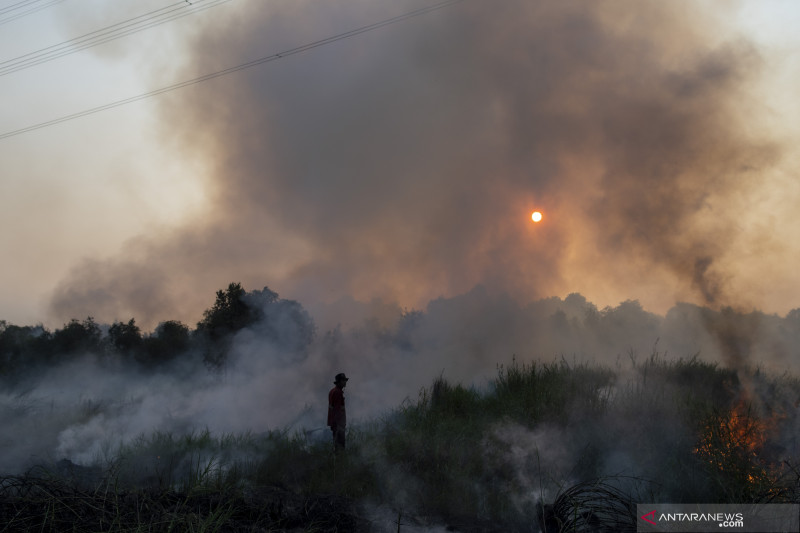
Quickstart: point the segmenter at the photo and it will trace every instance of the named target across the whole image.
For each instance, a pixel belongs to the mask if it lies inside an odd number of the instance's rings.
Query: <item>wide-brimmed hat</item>
[[[344,382],[348,381],[348,379],[344,373],[340,373],[336,375],[335,378],[334,384],[338,383],[343,381]]]

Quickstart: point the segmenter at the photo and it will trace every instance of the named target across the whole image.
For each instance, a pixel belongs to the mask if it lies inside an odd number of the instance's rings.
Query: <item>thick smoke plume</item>
[[[746,197],[781,159],[781,143],[762,132],[754,89],[763,60],[758,51],[695,3],[585,4],[517,1],[487,2],[469,0],[435,12],[181,91],[162,99],[162,136],[179,157],[207,167],[210,206],[205,216],[167,234],[142,237],[119,256],[78,266],[54,297],[53,309],[61,319],[93,313],[109,320],[136,317],[196,319],[203,304],[201,297],[234,277],[251,286],[270,285],[310,306],[347,297],[368,301],[374,298],[417,309],[433,298],[465,293],[478,284],[528,300],[576,291],[610,305],[632,297],[663,313],[678,299],[713,306],[761,306],[756,290],[745,289],[739,259],[744,242],[737,221]],[[248,4],[188,36],[186,67],[170,73],[181,80],[262,57],[419,7],[409,0],[388,5],[352,0],[329,5],[294,1]],[[749,227],[746,242],[770,242],[768,227]],[[533,206],[546,212],[544,222],[535,226],[528,219]]]

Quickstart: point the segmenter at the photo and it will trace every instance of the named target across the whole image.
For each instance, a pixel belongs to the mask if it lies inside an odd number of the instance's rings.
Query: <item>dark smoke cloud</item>
[[[610,297],[641,298],[652,290],[714,306],[737,303],[737,294],[728,286],[726,249],[736,241],[731,202],[754,186],[754,176],[780,158],[778,144],[749,134],[746,119],[758,110],[749,95],[762,60],[750,44],[725,35],[719,21],[690,3],[468,1],[427,15],[172,94],[162,101],[163,137],[176,147],[176,157],[203,160],[211,170],[213,206],[205,218],[165,236],[151,236],[118,257],[75,270],[55,296],[54,309],[62,319],[102,312],[108,320],[132,315],[141,321],[198,318],[206,295],[235,279],[250,287],[268,285],[308,305],[349,296],[366,301],[376,297],[418,308],[436,297],[463,294],[478,285],[531,300],[576,291]],[[187,66],[174,74],[176,80],[190,78],[332,35],[422,5],[411,1],[382,5],[354,0],[332,4],[299,1],[254,3],[230,19],[218,18],[189,38]],[[527,218],[532,207],[543,207],[546,222],[534,228]]]

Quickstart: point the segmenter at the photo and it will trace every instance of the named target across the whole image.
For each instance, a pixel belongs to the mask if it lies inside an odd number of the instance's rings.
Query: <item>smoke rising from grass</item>
[[[201,343],[153,367],[104,348],[82,355],[59,354],[48,365],[21,372],[15,382],[6,375],[0,399],[0,418],[7,430],[0,472],[19,473],[36,464],[91,486],[108,468],[123,486],[178,488],[231,475],[238,489],[257,483],[297,492],[315,490],[315,483],[343,483],[378,532],[398,524],[435,530],[483,520],[487,531],[497,524],[532,524],[536,516],[581,516],[570,505],[609,507],[609,489],[623,507],[628,498],[699,501],[711,493],[731,500],[760,491],[742,472],[771,490],[783,490],[796,459],[798,384],[792,376],[768,377],[798,370],[791,351],[800,341],[797,310],[784,317],[679,304],[664,317],[646,311],[635,300],[601,310],[578,294],[520,304],[513,298],[478,287],[463,295],[431,301],[423,310],[410,312],[390,303],[347,300],[316,311],[316,335],[310,338],[309,317],[298,302],[283,300],[267,289],[246,293],[241,300],[258,319],[228,333],[222,365],[212,372],[202,363],[209,347]],[[327,394],[335,373],[348,373],[349,451],[333,460],[326,420]],[[746,352],[764,363],[761,368],[726,367],[725,347],[707,324],[748,324]],[[752,444],[742,440],[737,428],[755,428]],[[750,445],[758,454],[758,461],[739,453]],[[591,483],[598,478],[613,479],[613,485]]]
[[[307,431],[312,438],[327,439],[325,395],[336,373],[344,370],[352,380],[346,390],[351,420],[356,424],[380,417],[405,402],[416,401],[418,392],[437,375],[488,392],[500,364],[507,366],[514,361],[564,361],[574,365],[587,362],[612,368],[620,380],[630,379],[628,367],[643,364],[654,350],[671,358],[699,357],[724,364],[731,347],[722,347],[705,324],[751,324],[746,333],[748,354],[761,362],[761,369],[772,372],[799,371],[792,349],[800,340],[796,310],[784,318],[756,313],[719,312],[689,304],[677,305],[664,317],[647,312],[635,301],[600,310],[580,295],[540,300],[521,306],[514,299],[479,288],[459,296],[434,300],[423,311],[409,312],[391,304],[342,302],[318,313],[316,336],[312,340],[299,303],[272,299],[258,321],[234,333],[221,374],[207,371],[200,351],[189,351],[150,371],[118,356],[99,353],[78,357],[56,356],[47,367],[22,374],[16,382],[7,384],[2,403],[4,422],[11,436],[2,469],[16,471],[38,461],[68,459],[81,465],[114,454],[120,445],[155,431],[182,433],[208,429],[215,434],[259,433],[282,428]],[[350,324],[331,324],[331,316],[344,318],[343,309],[349,309]],[[619,417],[622,432],[633,419],[630,413]],[[248,305],[262,305],[257,292],[247,297]],[[762,393],[758,403],[771,406],[776,400]],[[512,428],[499,428],[496,435],[501,441]],[[661,424],[670,417],[666,409]],[[549,456],[550,466],[559,462]]]

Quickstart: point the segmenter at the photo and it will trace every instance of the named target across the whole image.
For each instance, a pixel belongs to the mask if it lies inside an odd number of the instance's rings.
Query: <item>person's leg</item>
[[[334,446],[335,450],[344,450],[346,442],[345,435],[345,427],[336,427],[333,431]]]

